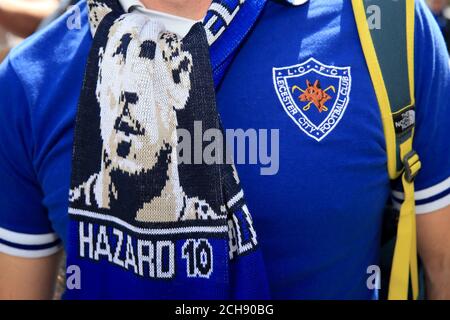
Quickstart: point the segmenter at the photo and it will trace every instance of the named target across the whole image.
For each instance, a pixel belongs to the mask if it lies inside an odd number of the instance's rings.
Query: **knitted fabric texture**
[[[207,26],[208,22],[195,24],[183,39],[164,29],[163,25],[138,12],[125,13],[116,0],[88,0],[89,20],[93,41],[87,64],[77,113],[73,155],[71,189],[69,195],[69,217],[67,265],[78,267],[81,276],[79,282],[66,288],[65,299],[256,299],[269,297],[263,263],[251,215],[246,205],[235,167],[226,160],[223,141],[218,141],[219,148],[213,152],[214,163],[192,160],[199,154],[193,143],[180,148],[182,141],[195,140],[199,126],[201,135],[208,130],[223,134],[216,106],[214,83],[210,57],[210,46],[228,31],[227,27],[213,34]],[[244,1],[213,1],[207,16],[216,15],[217,7],[236,8],[236,13],[247,5]],[[228,19],[226,27],[239,22],[239,15],[235,14]],[[203,142],[200,146],[203,151],[207,144]],[[255,10],[253,21],[259,14]]]

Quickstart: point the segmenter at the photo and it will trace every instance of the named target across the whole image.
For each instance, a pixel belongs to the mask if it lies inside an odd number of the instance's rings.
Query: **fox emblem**
[[[307,88],[304,90],[297,86],[292,86],[292,94],[297,90],[301,92],[301,95],[297,98],[302,102],[308,102],[308,104],[303,107],[304,112],[310,109],[311,104],[315,104],[314,105],[320,113],[328,111],[328,107],[324,104],[328,101],[333,98],[327,93],[330,89],[335,93],[336,91],[334,86],[330,86],[324,90],[321,89],[320,81],[316,80],[312,86],[311,82],[308,80],[306,80]]]

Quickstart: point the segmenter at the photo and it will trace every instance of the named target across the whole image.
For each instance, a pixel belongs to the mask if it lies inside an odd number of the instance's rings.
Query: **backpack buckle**
[[[408,183],[412,183],[415,179],[421,168],[421,163],[418,155],[416,151],[412,150],[406,154],[402,160],[404,167],[405,178]]]

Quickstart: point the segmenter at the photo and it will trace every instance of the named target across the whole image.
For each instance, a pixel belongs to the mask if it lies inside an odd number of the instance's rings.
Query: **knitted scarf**
[[[126,14],[116,0],[88,0],[89,20],[93,41],[87,64],[79,102],[75,129],[71,186],[69,197],[69,223],[67,249],[68,278],[65,299],[264,299],[268,297],[267,282],[252,218],[246,205],[235,167],[226,160],[222,141],[213,154],[215,162],[190,164],[179,160],[187,154],[199,152],[194,148],[180,148],[181,141],[195,136],[199,124],[203,132],[223,133],[216,107],[214,84],[218,84],[232,56],[257,18],[264,5],[265,0],[214,0],[203,23],[196,23],[184,38],[165,30],[162,25],[146,15],[135,11]]]

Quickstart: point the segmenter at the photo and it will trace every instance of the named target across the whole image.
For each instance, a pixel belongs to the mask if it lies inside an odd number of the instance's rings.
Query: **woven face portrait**
[[[109,214],[130,222],[168,222],[201,219],[216,219],[221,215],[217,210],[213,210],[204,196],[185,192],[180,178],[177,151],[178,138],[177,131],[179,124],[177,113],[186,109],[192,89],[192,72],[194,64],[193,58],[189,51],[184,50],[181,42],[177,35],[163,31],[163,26],[156,22],[147,20],[146,16],[130,14],[117,19],[109,30],[108,39],[104,47],[99,48],[95,94],[95,103],[98,107],[100,140],[95,153],[100,153],[100,164],[95,171],[85,178],[78,185],[72,186],[70,193],[71,206],[78,206],[104,210]],[[78,130],[76,134],[82,136],[87,133]],[[78,156],[76,146],[74,156]]]
[[[192,58],[189,53],[181,51],[181,47],[173,47],[177,40],[175,35],[159,33],[160,27],[153,23],[140,34],[137,28],[131,32],[127,20],[117,23],[115,28],[111,30],[108,43],[100,58],[99,67],[99,73],[96,91],[101,113],[100,121],[104,152],[104,161],[111,169],[118,170],[131,174],[144,173],[153,169],[157,164],[160,153],[176,147],[177,139],[176,133],[177,123],[176,113],[172,109],[179,110],[185,107],[190,91],[190,71],[192,67]],[[185,68],[179,67],[182,62]]]

